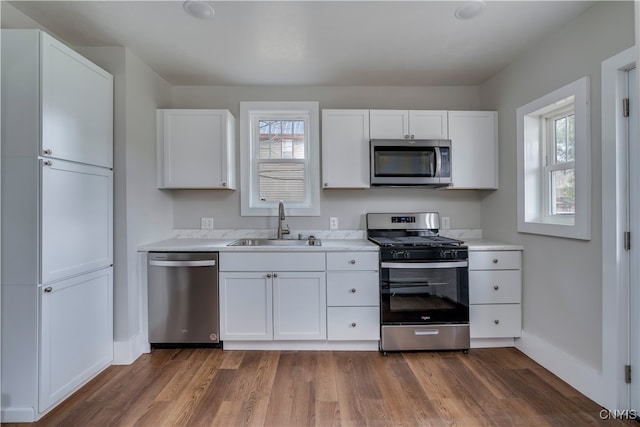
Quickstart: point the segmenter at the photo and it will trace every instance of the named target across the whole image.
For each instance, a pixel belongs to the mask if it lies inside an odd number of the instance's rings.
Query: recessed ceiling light
[[[484,0],[471,0],[466,2],[461,6],[456,9],[455,13],[455,17],[459,19],[470,19],[475,17],[481,13],[484,8],[486,4]]]
[[[214,16],[215,12],[212,6],[205,2],[200,0],[187,0],[183,3],[183,7],[187,14],[194,17],[199,18],[210,18]]]

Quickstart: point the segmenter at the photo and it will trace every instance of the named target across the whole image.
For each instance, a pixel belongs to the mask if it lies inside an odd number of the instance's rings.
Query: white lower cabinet
[[[220,336],[225,349],[308,349],[377,350],[380,332],[378,256],[377,251],[321,252],[220,252]]]
[[[220,253],[220,335],[222,341],[255,341],[326,340],[326,282],[323,253],[256,253]],[[242,268],[250,270],[256,267],[265,267],[264,263],[276,268],[270,271],[227,271]],[[286,269],[293,270],[317,269],[321,265],[322,271],[282,271]],[[299,262],[291,262],[292,258]]]
[[[378,269],[378,252],[329,252],[327,256],[327,298],[328,340],[341,341],[378,341],[380,337],[379,278]]]
[[[502,342],[502,345],[513,345],[513,339],[521,336],[521,250],[512,250],[496,251],[469,251],[469,292],[470,314],[470,335],[473,346],[485,344],[493,346],[488,340],[497,340],[493,343]]]
[[[273,282],[273,340],[326,340],[326,281],[324,272],[307,272],[301,273],[284,272],[274,273]]]
[[[106,269],[40,287],[41,314],[40,321],[39,401],[38,408],[39,412],[43,412],[67,396],[111,363],[113,354],[112,276],[112,268]]]

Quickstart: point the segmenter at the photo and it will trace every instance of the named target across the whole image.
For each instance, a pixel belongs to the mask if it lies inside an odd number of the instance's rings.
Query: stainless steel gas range
[[[430,350],[462,350],[466,352],[470,345],[469,326],[468,249],[462,241],[444,237],[439,235],[440,222],[438,213],[432,212],[414,213],[367,213],[367,229],[368,239],[380,246],[381,351]]]

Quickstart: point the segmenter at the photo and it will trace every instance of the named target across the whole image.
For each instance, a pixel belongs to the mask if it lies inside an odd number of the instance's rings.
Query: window
[[[523,232],[589,240],[590,236],[591,193],[590,166],[589,78],[585,77],[517,109],[518,177],[518,231]]]
[[[246,216],[276,215],[278,202],[282,200],[285,204],[287,215],[300,216],[319,215],[319,163],[318,104],[302,102],[287,103],[273,102],[242,102],[240,106],[241,173],[242,177],[241,188],[241,215]]]

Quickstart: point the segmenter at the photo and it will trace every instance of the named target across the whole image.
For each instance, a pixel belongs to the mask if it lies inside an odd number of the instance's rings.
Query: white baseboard
[[[150,353],[150,348],[149,343],[142,339],[142,335],[139,334],[126,341],[114,341],[114,356],[113,365],[127,365],[131,364],[140,356],[144,353]]]
[[[470,343],[470,348],[483,348],[506,347],[515,347],[515,338],[471,338]]]
[[[534,335],[529,334],[523,331],[520,339],[516,340],[515,347],[583,394],[600,405],[605,406],[607,401],[605,380],[601,372],[587,365],[582,361],[570,354],[548,342]]]
[[[33,407],[25,407],[23,408],[2,408],[0,415],[0,421],[3,423],[31,423],[36,421],[35,411]]]

